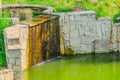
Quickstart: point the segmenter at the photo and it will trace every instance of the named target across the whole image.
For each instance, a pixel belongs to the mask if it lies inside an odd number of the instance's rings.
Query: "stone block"
[[[81,44],[80,48],[81,52],[85,52],[87,47],[87,45],[83,44]]]
[[[28,25],[23,25],[17,24],[17,25],[9,27],[5,29],[5,38],[9,39],[18,38],[20,37],[19,32],[20,28],[24,27],[28,27]],[[11,29],[11,27],[12,27],[12,28]]]
[[[90,33],[89,28],[90,27],[88,27],[84,29],[85,31],[84,30],[85,35],[84,33],[85,36],[90,36],[91,31]]]
[[[20,22],[19,18],[15,17],[10,19],[12,19],[12,22],[14,25],[19,23]]]
[[[20,66],[21,64],[21,59],[16,59],[15,61],[17,66]],[[23,57],[25,57],[24,55]]]
[[[0,71],[0,80],[13,80],[13,70],[9,69],[4,69]]]
[[[15,64],[15,59],[14,58],[10,58],[9,60],[9,64]]]
[[[13,64],[8,63],[8,65],[7,63],[8,68],[12,69],[13,68]]]
[[[76,22],[69,23],[70,25],[69,24],[70,28],[70,32],[71,31],[76,29]]]
[[[7,45],[19,45],[20,43],[20,42],[19,38],[15,38],[11,39],[8,39],[7,41]]]
[[[2,74],[4,73],[0,74],[0,80],[5,80],[4,74]]]
[[[63,36],[65,40],[69,40],[70,36],[70,34],[64,34]]]
[[[75,19],[75,21],[84,21],[86,17],[86,16],[74,15]]]
[[[21,51],[16,49],[17,50],[13,49],[15,50],[7,50],[7,52],[6,56],[9,58],[19,58],[21,55]]]
[[[71,22],[75,21],[75,16],[74,15],[70,15],[69,17],[70,21]]]
[[[102,27],[98,26],[96,32],[99,37],[102,37],[102,33],[101,28]]]
[[[66,22],[70,22],[70,20],[69,16],[64,16],[64,20],[65,24]]]
[[[81,41],[82,39],[81,43],[84,44],[91,44],[95,39],[95,37],[82,36],[81,37]]]
[[[13,70],[16,71],[20,72],[21,70],[21,66],[13,66]]]
[[[79,27],[78,32],[79,30],[79,36],[80,34],[79,38],[80,37],[85,35],[85,31],[83,27]]]
[[[70,37],[70,43],[71,47],[77,48],[80,47],[81,43],[80,45],[81,39],[82,38],[76,37]]]
[[[70,27],[68,26],[66,27],[62,27],[61,29],[63,33],[68,33],[69,35],[70,31]]]
[[[64,45],[66,46],[70,46],[70,41],[68,40],[64,40]]]
[[[108,40],[96,40],[95,43],[95,52],[98,53],[106,53],[110,51],[113,51],[113,47],[111,42]]]
[[[79,36],[78,29],[76,29],[70,32],[70,37],[78,37]]]

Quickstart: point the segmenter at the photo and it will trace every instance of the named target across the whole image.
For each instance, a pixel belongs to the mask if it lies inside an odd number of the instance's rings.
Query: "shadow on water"
[[[67,60],[71,60],[71,62],[78,63],[105,63],[116,62],[120,62],[120,53],[116,52],[111,52],[107,53],[95,53],[97,54],[91,53],[86,54],[88,53],[84,54],[80,54],[72,55],[67,56],[69,55],[65,55],[59,58],[58,61],[60,59]]]

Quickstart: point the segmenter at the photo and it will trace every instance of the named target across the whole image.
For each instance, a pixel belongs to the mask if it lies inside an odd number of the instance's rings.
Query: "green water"
[[[88,54],[86,55],[67,56],[63,56],[60,58],[56,58],[56,59],[46,63],[39,66],[37,66],[33,67],[26,71],[27,74],[26,79],[27,80],[120,80],[120,68],[119,55],[107,54],[99,54],[94,56],[91,54]]]

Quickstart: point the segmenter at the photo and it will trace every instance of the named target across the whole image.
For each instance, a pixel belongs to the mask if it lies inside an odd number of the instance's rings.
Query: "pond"
[[[120,78],[120,65],[119,54],[95,54],[97,55],[89,54],[82,54],[84,55],[67,56],[62,56],[44,64],[37,66],[35,66],[25,71],[24,73],[27,73],[26,80],[119,80]]]

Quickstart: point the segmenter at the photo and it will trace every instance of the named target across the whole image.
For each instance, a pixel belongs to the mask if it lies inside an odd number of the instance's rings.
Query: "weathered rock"
[[[0,80],[7,80],[10,79],[8,80],[13,80],[13,70],[9,69],[4,69],[0,71]]]
[[[115,51],[113,49],[113,44],[108,40],[95,40],[94,42],[95,52],[98,53],[107,53],[111,51]]]
[[[57,14],[61,16],[65,16],[64,17],[60,17],[63,21],[66,15],[69,20],[70,18],[70,22],[68,19],[65,24],[59,24],[62,25],[64,27],[63,31],[64,35],[63,33],[63,42],[64,42],[64,40],[70,42],[70,46],[69,46],[65,43],[63,43],[61,44],[67,45],[67,47],[71,47],[74,52],[73,54],[77,53],[81,54],[79,53],[88,53],[92,52],[96,51],[94,50],[95,48],[97,53],[98,52],[108,52],[112,50],[118,50],[118,47],[116,47],[118,43],[119,38],[118,34],[119,36],[119,30],[118,32],[119,28],[117,27],[115,28],[112,23],[110,19],[108,18],[99,18],[98,20],[97,15],[94,11],[80,11],[82,12],[77,12],[63,13],[59,13]],[[68,38],[65,38],[64,34],[65,36],[66,34],[69,35],[69,41]],[[96,43],[96,45],[94,48],[94,44],[93,42],[95,41],[98,40]],[[93,2],[97,1],[98,0],[94,0]],[[64,30],[65,28],[66,26],[66,30]]]

